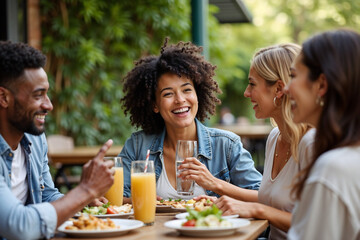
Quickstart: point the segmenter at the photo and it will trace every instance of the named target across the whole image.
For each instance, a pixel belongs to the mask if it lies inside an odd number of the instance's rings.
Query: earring
[[[318,96],[316,100],[316,104],[317,104],[321,107],[325,106],[324,105],[324,101],[322,97]]]
[[[282,104],[278,105],[277,105],[276,101],[277,99],[276,95],[273,100],[273,103],[275,107],[278,107]]]

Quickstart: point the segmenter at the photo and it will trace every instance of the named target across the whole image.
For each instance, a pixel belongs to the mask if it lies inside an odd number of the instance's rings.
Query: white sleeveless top
[[[276,126],[269,134],[266,145],[265,162],[263,176],[260,188],[258,192],[258,200],[259,202],[286,212],[292,212],[294,205],[294,201],[290,195],[293,179],[299,171],[305,168],[312,160],[312,151],[315,133],[316,133],[315,129],[310,129],[302,138],[299,143],[298,150],[298,155],[299,163],[296,163],[292,155],[275,178],[271,176],[273,165],[276,143],[280,133],[278,128]],[[287,233],[277,228],[270,224],[270,231],[269,240],[276,239],[278,240],[283,239],[287,239]]]
[[[162,171],[158,180],[156,184],[156,188],[157,196],[158,196],[164,199],[170,199],[168,198],[177,199],[181,199],[188,200],[200,195],[206,195],[206,194],[205,190],[196,183],[195,182],[194,195],[190,196],[186,196],[180,195],[177,192],[170,183],[167,176],[164,164],[163,159],[161,159],[162,163]]]

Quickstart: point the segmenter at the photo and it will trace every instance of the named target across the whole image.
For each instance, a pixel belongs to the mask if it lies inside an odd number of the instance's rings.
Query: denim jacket
[[[220,179],[246,189],[259,189],[262,176],[254,167],[254,163],[248,151],[244,149],[239,136],[231,132],[213,128],[209,128],[205,126],[195,118],[197,128],[198,144],[198,158],[201,163],[205,164],[212,175]],[[122,157],[124,169],[124,197],[131,197],[130,175],[131,169],[131,162],[137,160],[144,160],[146,157],[147,149],[150,149],[150,160],[154,160],[156,181],[159,179],[162,169],[163,153],[163,144],[166,132],[165,128],[161,134],[147,135],[142,131],[134,132],[126,142],[119,156]],[[206,190],[207,195],[214,196],[219,196],[212,191]]]
[[[57,215],[54,207],[49,203],[62,197],[63,196],[54,186],[49,170],[47,152],[47,144],[45,134],[37,136],[25,134],[20,143],[24,150],[27,174],[28,189],[28,197],[25,206],[11,193],[11,166],[13,158],[13,153],[10,147],[0,134],[0,197],[1,201],[0,208],[1,215],[0,220],[0,239],[4,238],[15,239],[27,239],[50,238],[56,229],[57,221]]]

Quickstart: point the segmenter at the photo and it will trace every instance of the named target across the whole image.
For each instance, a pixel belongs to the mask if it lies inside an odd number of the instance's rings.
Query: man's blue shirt
[[[19,239],[27,239],[50,238],[56,229],[57,219],[57,215],[54,207],[49,202],[55,201],[63,196],[54,186],[49,170],[47,152],[48,149],[45,134],[37,136],[25,134],[20,143],[24,150],[27,174],[28,192],[27,200],[25,206],[11,193],[11,165],[13,158],[13,153],[10,147],[0,134],[0,197],[1,201],[0,210],[1,214],[0,221],[0,238]]]

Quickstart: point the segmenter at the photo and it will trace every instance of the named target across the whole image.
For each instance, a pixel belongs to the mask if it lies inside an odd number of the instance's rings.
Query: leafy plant
[[[134,129],[130,126],[129,119],[125,117],[119,101],[123,94],[121,80],[124,76],[133,66],[133,61],[144,55],[158,54],[165,37],[170,36],[172,41],[189,40],[190,24],[190,1],[172,0],[142,1],[138,0],[128,1],[106,0],[62,0],[52,1],[42,0],[40,8],[42,17],[43,51],[47,56],[47,63],[46,70],[49,76],[50,88],[49,95],[55,108],[47,121],[47,134],[57,133],[74,137],[76,145],[97,145],[112,137],[116,144],[122,144]]]

